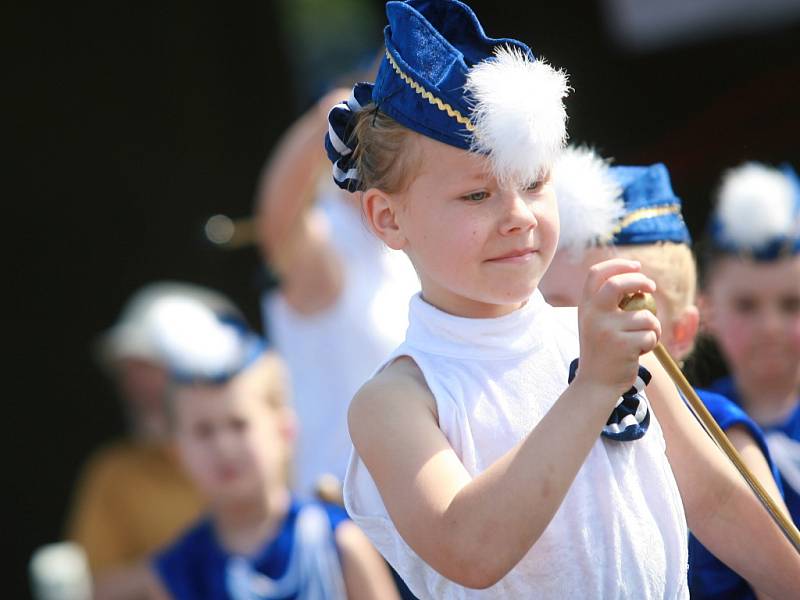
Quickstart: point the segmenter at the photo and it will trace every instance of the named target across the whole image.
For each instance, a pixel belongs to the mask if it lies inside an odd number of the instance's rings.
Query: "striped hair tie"
[[[603,437],[613,440],[626,442],[637,440],[644,436],[648,428],[650,419],[650,413],[647,399],[642,393],[651,380],[651,375],[648,370],[640,365],[638,369],[637,379],[632,387],[619,398],[601,433]],[[579,360],[575,358],[570,365],[568,383],[572,382],[577,372]]]
[[[332,170],[334,180],[339,187],[349,192],[356,192],[360,187],[360,180],[354,159],[357,142],[353,135],[356,114],[372,101],[372,94],[373,84],[367,83],[359,83],[354,86],[350,98],[335,105],[328,114],[328,131],[325,137],[325,147],[329,159],[333,164]]]

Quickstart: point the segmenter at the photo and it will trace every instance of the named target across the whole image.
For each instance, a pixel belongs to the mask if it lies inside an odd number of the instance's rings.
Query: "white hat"
[[[105,364],[124,358],[140,358],[163,363],[162,351],[153,335],[152,321],[155,317],[155,308],[168,298],[193,300],[207,307],[217,314],[243,319],[241,312],[232,301],[222,294],[213,290],[193,284],[173,281],[160,281],[146,285],[134,293],[125,305],[116,323],[101,335],[97,347],[99,359]]]

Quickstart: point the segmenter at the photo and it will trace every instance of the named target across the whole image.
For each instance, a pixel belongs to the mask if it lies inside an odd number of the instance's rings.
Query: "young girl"
[[[783,478],[786,502],[795,523],[800,523],[800,182],[790,166],[779,170],[751,162],[725,174],[712,220],[711,234],[705,259],[701,308],[704,322],[720,348],[729,368],[730,376],[715,382],[709,388],[734,400],[766,431],[769,448]]]
[[[339,507],[292,496],[286,486],[295,420],[286,403],[285,373],[276,354],[265,351],[259,339],[237,323],[220,319],[196,303],[168,298],[158,308],[157,331],[171,373],[171,389],[168,396],[174,438],[184,467],[208,502],[208,512],[154,559],[150,597],[193,600],[199,598],[242,600],[320,600],[397,598],[388,569],[364,536]]]
[[[583,284],[594,264],[611,257],[620,257],[640,262],[642,271],[658,285],[654,296],[662,329],[661,341],[675,359],[681,361],[691,352],[698,327],[698,311],[695,305],[696,267],[690,247],[690,235],[681,215],[681,201],[672,190],[668,172],[663,164],[640,167],[612,167],[589,148],[569,147],[559,158],[553,172],[554,187],[558,198],[560,223],[563,233],[554,259],[540,284],[540,289],[549,303],[560,306],[575,306],[579,301]],[[739,452],[748,468],[759,479],[778,505],[785,509],[779,488],[779,477],[772,463],[762,431],[736,404],[721,395],[697,389],[698,395]],[[753,599],[754,592],[745,580],[723,564],[691,536],[689,548],[689,590],[692,598]]]
[[[422,294],[412,299],[407,340],[354,399],[348,416],[355,449],[345,482],[345,501],[352,516],[417,595],[423,598],[623,597],[686,598],[686,515],[699,537],[774,596],[791,597],[800,569],[800,560],[744,484],[690,415],[656,361],[642,359],[652,375],[646,399],[640,392],[649,375],[639,369],[640,356],[654,347],[660,330],[656,317],[646,311],[627,313],[617,307],[626,294],[655,289],[633,261],[608,261],[592,269],[579,311],[549,308],[536,288],[554,253],[558,235],[557,211],[547,172],[564,139],[564,76],[536,59],[521,42],[487,38],[471,10],[459,1],[420,1],[387,4],[386,55],[374,86],[359,84],[350,100],[333,109],[327,144],[337,182],[362,191],[362,207],[373,230],[388,246],[407,252],[421,280]],[[580,365],[569,386],[570,366],[580,354]]]

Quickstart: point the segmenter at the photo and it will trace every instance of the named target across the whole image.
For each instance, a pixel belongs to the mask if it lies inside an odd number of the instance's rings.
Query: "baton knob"
[[[655,300],[652,294],[643,292],[637,292],[632,294],[626,295],[620,303],[620,308],[626,311],[648,310],[655,315],[657,314],[657,309]]]

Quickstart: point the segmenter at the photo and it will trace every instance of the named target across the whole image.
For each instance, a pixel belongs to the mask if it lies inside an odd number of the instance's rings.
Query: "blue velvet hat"
[[[631,245],[670,242],[691,245],[691,237],[681,214],[681,200],[673,192],[667,167],[661,162],[648,166],[610,166],[611,175],[619,182],[623,190],[624,215],[614,231],[613,245]]]
[[[486,36],[476,16],[470,8],[459,1],[415,1],[407,2],[387,2],[386,11],[389,22],[384,31],[386,53],[379,70],[371,97],[381,110],[405,126],[437,140],[464,149],[469,149],[472,144],[471,137],[475,127],[470,118],[471,110],[470,101],[463,92],[469,68],[492,56],[494,48],[503,45],[517,49],[528,58],[533,58],[530,48],[521,42],[511,39],[494,39]]]
[[[745,256],[760,261],[773,261],[785,256],[800,254],[800,179],[792,167],[786,164],[777,169],[758,163],[747,163],[725,173],[717,197],[717,202],[710,221],[710,235],[713,246],[722,252]]]
[[[673,193],[667,167],[660,163],[649,166],[611,166],[591,148],[569,146],[556,161],[553,171],[553,182],[558,203],[561,226],[559,249],[567,249],[579,255],[587,248],[596,245],[631,245],[664,242],[691,244],[691,237],[681,214],[681,200]]]
[[[339,186],[353,191],[360,187],[352,159],[355,148],[352,132],[352,116],[371,102],[379,110],[411,130],[454,147],[486,154],[497,177],[531,183],[549,167],[566,138],[565,113],[562,100],[567,94],[566,76],[535,57],[528,45],[513,39],[487,37],[473,10],[458,0],[409,0],[387,2],[386,9],[388,24],[384,31],[385,53],[374,84],[363,83],[356,86],[350,99],[333,108],[329,117],[330,128],[326,138],[326,149],[334,167],[334,178]]]
[[[163,362],[173,381],[180,383],[197,383],[222,384],[234,377],[255,362],[265,352],[265,345],[259,336],[248,330],[243,321],[215,313],[207,307],[190,299],[174,297],[163,299],[155,309],[151,325]]]

